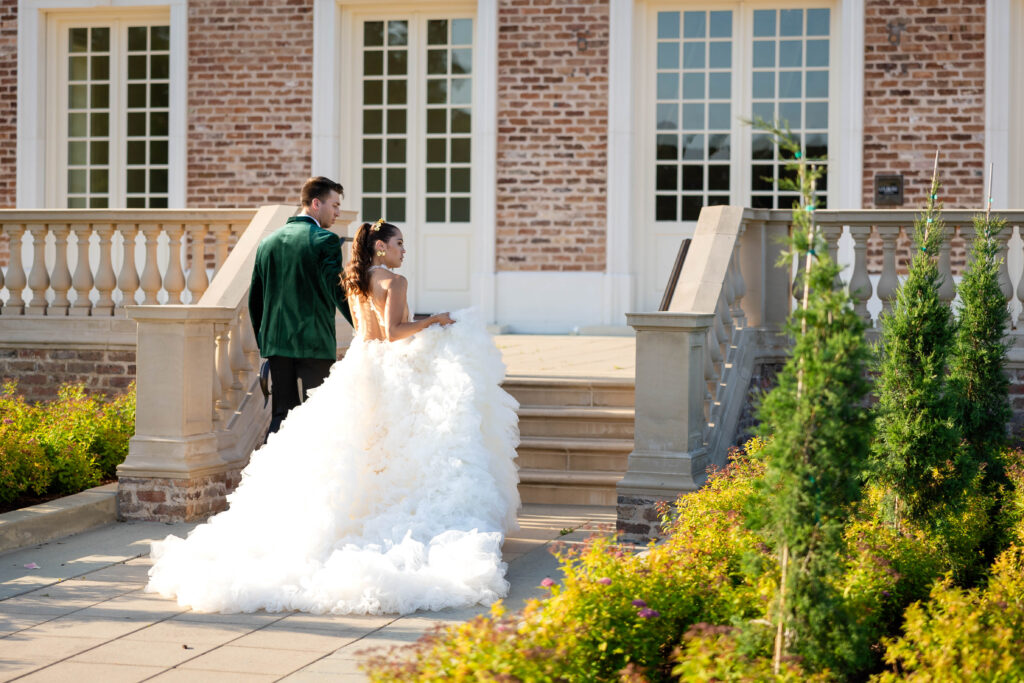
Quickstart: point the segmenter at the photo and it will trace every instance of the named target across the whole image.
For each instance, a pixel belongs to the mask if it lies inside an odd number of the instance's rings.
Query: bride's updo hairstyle
[[[395,235],[399,233],[399,229],[394,225],[381,220],[374,223],[363,223],[357,230],[350,252],[351,256],[341,276],[341,281],[347,292],[354,295],[369,296],[370,284],[370,271],[375,251],[375,243],[380,240],[386,243]]]

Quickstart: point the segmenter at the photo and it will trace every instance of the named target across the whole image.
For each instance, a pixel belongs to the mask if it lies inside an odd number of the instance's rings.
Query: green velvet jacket
[[[251,320],[262,357],[280,356],[294,358],[336,359],[335,311],[336,307],[351,324],[352,320],[347,300],[339,279],[342,268],[341,240],[338,236],[318,226],[314,220],[306,216],[294,216],[282,227],[264,239],[257,248],[248,301]]]

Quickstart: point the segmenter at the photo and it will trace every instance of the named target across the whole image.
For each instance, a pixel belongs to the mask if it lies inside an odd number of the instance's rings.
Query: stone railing
[[[136,429],[127,458],[118,468],[119,483],[118,500],[121,518],[173,521],[200,519],[223,508],[253,450],[261,444],[271,416],[259,387],[259,353],[248,313],[247,298],[256,249],[261,240],[279,227],[296,211],[294,206],[264,206],[256,213],[221,266],[217,275],[194,305],[128,305],[127,314],[138,324]],[[337,225],[346,226],[356,215],[345,211]]]
[[[5,210],[0,210],[0,233],[7,238],[9,254],[7,266],[0,270],[0,315],[100,317],[122,315],[126,306],[134,304],[183,303],[198,302],[237,239],[253,218],[254,210],[166,210],[162,209],[76,210]]]
[[[759,391],[774,385],[774,374],[785,361],[791,344],[781,330],[793,306],[793,271],[776,265],[791,223],[791,211],[746,209],[739,207],[706,207],[702,212],[666,312],[630,314],[627,319],[637,333],[635,442],[626,473],[617,485],[620,508],[619,526],[629,540],[644,540],[659,533],[654,505],[703,486],[708,466],[725,466],[729,448],[738,442],[752,422],[751,410]],[[839,279],[853,293],[857,310],[871,326],[869,336],[877,338],[878,313],[887,309],[900,281],[897,241],[911,239],[916,210],[821,211],[815,213],[834,258],[845,267]],[[1005,254],[1000,280],[1014,317],[1008,361],[1013,381],[1024,380],[1024,330],[1016,329],[1024,296],[1024,211],[1000,211],[1008,225],[999,238]],[[943,300],[953,303],[956,280],[950,258],[950,243],[957,237],[969,246],[974,236],[972,220],[976,210],[943,211],[948,236],[939,257]],[[869,246],[881,244],[881,268],[871,268]],[[1015,422],[1022,422],[1024,405],[1014,404]]]

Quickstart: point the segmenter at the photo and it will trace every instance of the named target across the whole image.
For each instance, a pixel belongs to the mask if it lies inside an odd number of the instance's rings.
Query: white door
[[[430,313],[470,306],[471,256],[474,252],[474,227],[470,219],[473,186],[471,148],[473,124],[472,78],[475,23],[471,13],[435,13],[357,14],[353,16],[354,44],[357,48],[351,121],[358,127],[358,147],[351,156],[357,165],[350,176],[361,220],[372,221],[382,217],[402,228],[408,252],[402,272],[410,279],[410,309],[415,313]]]

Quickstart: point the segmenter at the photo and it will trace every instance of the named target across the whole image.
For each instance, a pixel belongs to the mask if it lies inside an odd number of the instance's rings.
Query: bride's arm
[[[433,324],[447,325],[454,322],[447,313],[436,314],[427,318],[417,321],[404,321],[407,308],[407,279],[399,275],[381,283],[386,292],[386,298],[384,315],[385,335],[388,341],[397,341],[411,336]]]

